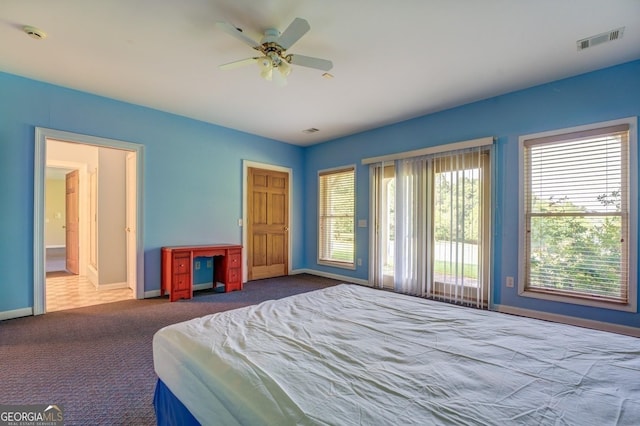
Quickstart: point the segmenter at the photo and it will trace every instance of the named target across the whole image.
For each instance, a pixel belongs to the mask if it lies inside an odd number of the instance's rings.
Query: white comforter
[[[163,328],[153,337],[155,372],[202,424],[284,425],[289,424],[375,425],[490,424],[502,425],[528,424],[573,425],[640,424],[640,339],[440,303],[354,285],[342,285],[191,320]]]

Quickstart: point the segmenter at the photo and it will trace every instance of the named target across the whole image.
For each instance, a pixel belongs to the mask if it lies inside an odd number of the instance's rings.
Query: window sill
[[[356,268],[354,263],[339,262],[335,262],[318,260],[317,263],[319,265],[334,267],[338,268],[351,270],[355,270]]]
[[[630,303],[621,303],[609,301],[602,301],[594,299],[577,297],[573,297],[569,295],[559,294],[555,294],[548,292],[521,289],[518,293],[520,296],[570,304],[586,306],[597,308],[628,312],[637,313],[637,307],[635,299],[635,296],[630,297]]]

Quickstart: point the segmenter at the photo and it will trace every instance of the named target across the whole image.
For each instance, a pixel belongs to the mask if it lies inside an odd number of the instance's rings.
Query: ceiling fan
[[[327,71],[333,67],[332,62],[328,60],[296,54],[289,54],[285,52],[304,35],[310,30],[310,25],[305,19],[295,18],[282,34],[276,29],[267,29],[259,43],[243,33],[242,29],[236,27],[226,22],[216,22],[217,26],[224,31],[258,51],[262,55],[224,64],[218,67],[223,70],[227,70],[254,63],[258,64],[261,70],[260,74],[265,80],[272,81],[279,85],[286,85],[286,78],[291,72],[291,64]]]

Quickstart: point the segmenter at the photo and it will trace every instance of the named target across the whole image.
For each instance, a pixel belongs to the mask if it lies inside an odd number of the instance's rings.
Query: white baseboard
[[[494,305],[494,310],[505,313],[566,324],[593,329],[636,337],[640,337],[640,328],[603,322],[599,321],[574,317],[558,314],[544,312],[504,305]]]
[[[145,291],[143,296],[145,299],[150,298],[160,297],[161,293],[160,290],[152,290],[148,291]]]
[[[305,273],[346,282],[359,284],[369,286],[368,281],[340,275],[309,269],[298,269],[290,271],[290,275],[302,274]],[[33,308],[23,308],[15,310],[0,312],[0,321],[3,320],[16,318],[33,315]],[[106,290],[118,288],[126,288],[128,283],[124,282],[122,283],[116,283],[98,286],[99,290]],[[194,291],[214,288],[213,287],[213,282],[203,283],[192,286]],[[151,298],[160,297],[160,290],[156,290],[144,291],[144,299]]]
[[[333,279],[350,283],[354,283],[369,286],[371,285],[366,280],[358,279],[346,276],[338,275],[310,269],[296,269],[290,271],[289,274],[292,275],[302,274],[304,273]],[[213,288],[213,282],[197,284],[192,287],[194,291]],[[154,298],[160,296],[160,290],[151,290],[144,292],[144,298]]]
[[[87,268],[87,278],[91,284],[92,283],[97,289],[98,287],[98,272],[93,265],[88,265]]]
[[[111,290],[117,289],[128,288],[127,282],[118,282],[120,283],[101,284],[96,287],[98,291]]]
[[[32,316],[33,314],[33,308],[29,307],[31,308],[24,308],[8,311],[6,311],[0,312],[0,320],[4,320],[11,319],[28,316]]]
[[[333,279],[350,283],[354,283],[367,286],[370,286],[369,282],[366,280],[335,274],[319,271],[311,269],[303,268],[305,269],[295,269],[290,272],[291,275],[302,274],[304,273]]]
[[[213,282],[209,282],[207,283],[194,284],[193,286],[193,290],[195,291],[199,290],[212,289],[213,287]]]
[[[213,288],[213,282],[209,282],[207,283],[202,283],[193,285],[193,291],[209,289]],[[144,293],[144,297],[145,299],[150,298],[160,297],[162,291],[158,290],[151,290],[149,291],[145,291]],[[168,292],[164,294],[167,296]]]

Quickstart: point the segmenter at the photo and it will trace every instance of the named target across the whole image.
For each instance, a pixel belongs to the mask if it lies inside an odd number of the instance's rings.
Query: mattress
[[[354,285],[345,284],[178,323],[159,330],[153,338],[154,367],[158,376],[201,424],[242,425],[275,424],[388,425],[409,424],[525,424],[576,425],[637,424],[640,417],[640,339],[549,322],[472,309]]]

